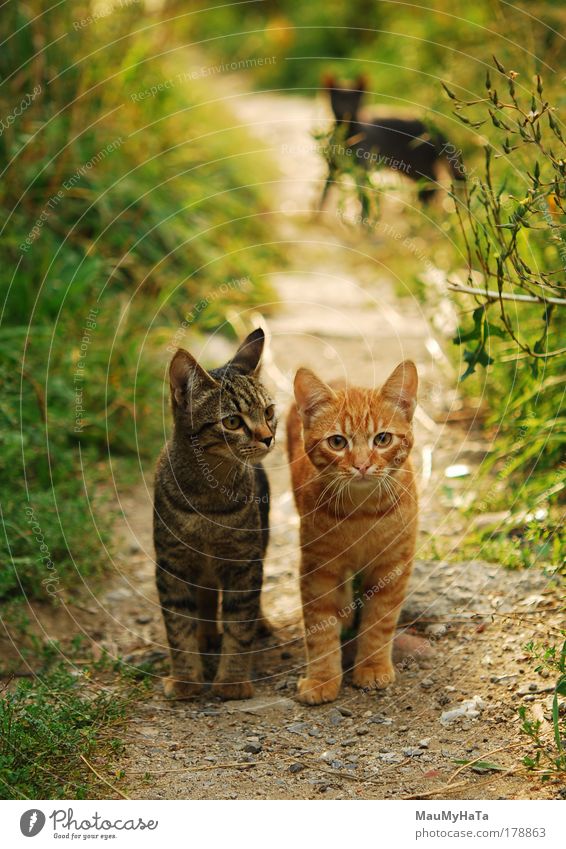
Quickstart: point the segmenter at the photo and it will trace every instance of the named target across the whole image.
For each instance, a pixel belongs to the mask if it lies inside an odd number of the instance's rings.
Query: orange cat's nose
[[[369,459],[363,462],[357,462],[353,464],[353,466],[361,476],[364,476],[370,467],[371,466],[371,462]]]

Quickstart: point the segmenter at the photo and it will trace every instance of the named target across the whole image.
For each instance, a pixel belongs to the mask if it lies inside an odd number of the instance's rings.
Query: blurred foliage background
[[[207,301],[191,322],[193,331],[220,326],[231,306],[249,306],[267,299],[262,274],[283,260],[269,239],[269,196],[260,184],[272,177],[271,164],[258,155],[221,100],[222,77],[178,76],[201,61],[238,64],[249,86],[315,96],[324,71],[346,79],[363,72],[369,79],[368,101],[394,110],[410,110],[441,127],[462,151],[468,174],[479,182],[486,147],[493,150],[491,177],[513,216],[525,193],[538,154],[531,145],[507,151],[506,135],[485,114],[467,119],[461,103],[484,99],[492,53],[513,73],[519,96],[528,97],[540,73],[558,126],[565,95],[562,69],[566,10],[561,2],[507,4],[501,1],[413,3],[368,0],[299,4],[286,0],[269,0],[211,7],[201,2],[62,3],[54,9],[44,0],[10,2],[3,8],[0,99],[1,233],[0,237],[2,473],[10,480],[2,505],[5,528],[0,596],[46,596],[37,575],[36,544],[20,505],[34,504],[63,578],[97,570],[106,523],[97,516],[96,531],[83,495],[91,482],[108,480],[120,458],[154,457],[163,421],[153,413],[161,398],[165,344],[195,303]],[[488,403],[485,425],[497,445],[488,465],[498,478],[488,497],[490,510],[503,506],[509,479],[518,482],[518,505],[530,508],[563,493],[563,357],[534,363],[515,345],[504,323],[494,318],[473,371],[489,366],[486,378],[466,380],[461,392]],[[426,217],[407,211],[409,227],[441,271],[469,279],[482,264],[480,254],[465,268],[465,234],[455,215],[440,210]],[[565,224],[561,205],[533,228],[523,227],[519,236],[534,268],[554,276],[558,295],[565,284],[556,237]],[[455,295],[463,316],[457,341],[469,346],[485,335],[486,324],[472,317],[470,297]],[[426,303],[429,293],[416,257],[390,256],[398,274],[412,282],[414,293]],[[531,345],[539,339],[542,310],[536,305],[521,305],[515,318]],[[553,345],[564,326],[556,309],[551,330]],[[77,431],[76,408],[88,409],[87,424]],[[221,283],[245,280],[210,299]],[[561,159],[563,142],[555,136],[552,157]],[[489,236],[480,251],[490,250]]]
[[[224,98],[234,62],[244,87],[317,97],[323,71],[348,80],[363,72],[369,78],[367,103],[419,116],[440,128],[461,151],[470,181],[468,195],[426,212],[408,206],[402,216],[414,250],[404,253],[386,241],[367,243],[433,314],[439,299],[438,280],[459,311],[460,327],[447,352],[459,366],[464,350],[470,373],[459,389],[477,415],[484,439],[492,444],[478,501],[469,507],[469,516],[506,509],[511,489],[518,514],[513,536],[487,524],[468,539],[468,551],[510,566],[563,562],[564,430],[564,356],[536,359],[516,344],[495,304],[483,310],[484,298],[448,292],[448,279],[483,287],[502,243],[485,212],[490,190],[501,206],[499,224],[513,228],[513,251],[561,298],[564,294],[564,143],[560,137],[565,100],[564,71],[566,8],[561,0],[397,2],[393,0],[252,0],[213,7],[201,0],[63,0],[7,0],[0,16],[0,456],[2,529],[0,587],[4,621],[22,616],[21,599],[53,601],[59,592],[68,598],[103,571],[111,543],[113,482],[126,483],[138,462],[149,471],[163,439],[164,378],[169,346],[188,343],[175,334],[191,311],[188,334],[219,328],[231,335],[230,310],[270,301],[264,278],[286,260],[271,238],[269,180],[276,176],[273,164],[256,151],[257,142],[238,129]],[[39,795],[41,787],[20,754],[37,748],[37,704],[45,717],[41,735],[56,742],[84,721],[86,707],[78,696],[71,712],[49,711],[50,685],[20,689],[0,716],[10,735],[0,763],[10,785]],[[488,112],[506,112],[491,100],[490,89],[506,99],[511,70],[517,95],[528,107],[531,93],[550,104],[558,135],[549,123],[548,110],[541,121],[547,153],[531,142],[516,144]],[[527,303],[509,312],[513,329],[537,353],[564,345],[564,310],[554,309],[551,324],[542,305]],[[52,594],[38,550],[43,541],[56,568],[57,592]],[[518,277],[503,282],[511,294],[525,286],[518,261]],[[424,272],[422,256],[438,270],[436,286]],[[200,76],[190,70],[216,63],[219,72]],[[59,744],[52,746],[53,769],[62,770]],[[543,185],[549,215],[535,205]],[[544,79],[544,94],[537,93],[537,73]],[[492,151],[489,174],[485,169],[485,150]],[[493,68],[493,53],[505,70]]]

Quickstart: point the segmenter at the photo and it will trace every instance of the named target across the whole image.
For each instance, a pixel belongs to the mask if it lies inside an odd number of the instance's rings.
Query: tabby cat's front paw
[[[176,679],[172,675],[163,679],[163,683],[164,695],[169,699],[190,699],[198,695],[203,690],[203,684],[200,682],[189,682]]]
[[[315,705],[333,701],[337,698],[340,688],[341,682],[340,677],[327,681],[323,681],[313,678],[306,677],[299,680],[297,690],[297,697],[298,701],[304,704]]]
[[[254,688],[252,683],[248,681],[236,682],[213,681],[212,690],[213,694],[225,700],[238,699],[247,699],[252,697],[254,692]]]
[[[391,663],[373,664],[362,664],[356,666],[353,673],[353,685],[360,688],[369,690],[378,689],[384,689],[395,681],[395,669]]]

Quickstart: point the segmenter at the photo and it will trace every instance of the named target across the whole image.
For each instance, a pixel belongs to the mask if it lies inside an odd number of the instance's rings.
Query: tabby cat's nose
[[[260,439],[260,442],[264,444],[266,447],[270,447],[271,444],[273,440],[273,436],[269,436],[262,439]]]

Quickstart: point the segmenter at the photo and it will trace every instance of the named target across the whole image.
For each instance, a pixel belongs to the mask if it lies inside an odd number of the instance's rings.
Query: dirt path
[[[271,277],[281,304],[266,326],[272,340],[265,370],[282,412],[289,404],[292,377],[297,366],[308,363],[328,378],[344,376],[364,384],[380,383],[404,356],[416,360],[421,378],[421,406],[417,419],[417,457],[421,482],[422,522],[418,560],[403,615],[404,626],[395,649],[401,671],[397,683],[383,694],[366,696],[346,684],[336,704],[309,709],[293,701],[295,685],[303,663],[297,573],[297,520],[292,503],[281,428],[279,443],[268,464],[273,493],[272,540],[266,565],[264,607],[277,629],[258,650],[256,698],[247,702],[222,703],[205,696],[195,703],[166,703],[157,684],[151,698],[133,708],[125,757],[108,767],[108,775],[125,770],[123,785],[133,798],[397,798],[430,793],[446,785],[461,761],[499,750],[488,759],[510,769],[519,763],[517,707],[525,701],[545,713],[550,699],[545,680],[530,673],[522,646],[538,630],[544,635],[554,602],[544,577],[535,572],[513,573],[483,562],[449,563],[422,559],[432,536],[448,535],[456,547],[464,526],[458,511],[448,506],[473,497],[473,474],[449,480],[444,474],[448,465],[479,462],[485,447],[458,427],[438,424],[454,402],[454,376],[416,301],[397,296],[392,273],[380,265],[378,241],[368,251],[331,211],[315,223],[310,212],[324,172],[308,131],[318,120],[313,102],[268,94],[236,96],[231,104],[240,121],[269,148],[280,165],[281,177],[273,202],[280,213],[273,224],[279,239],[288,242],[289,268]],[[151,481],[122,496],[121,551],[116,579],[99,601],[104,617],[90,634],[108,647],[137,663],[167,649],[154,587],[151,533]],[[557,790],[516,775],[487,775],[467,770],[454,779],[455,789],[439,793],[440,797],[513,798],[554,796]],[[203,340],[203,357],[215,362],[229,352],[221,340]]]

